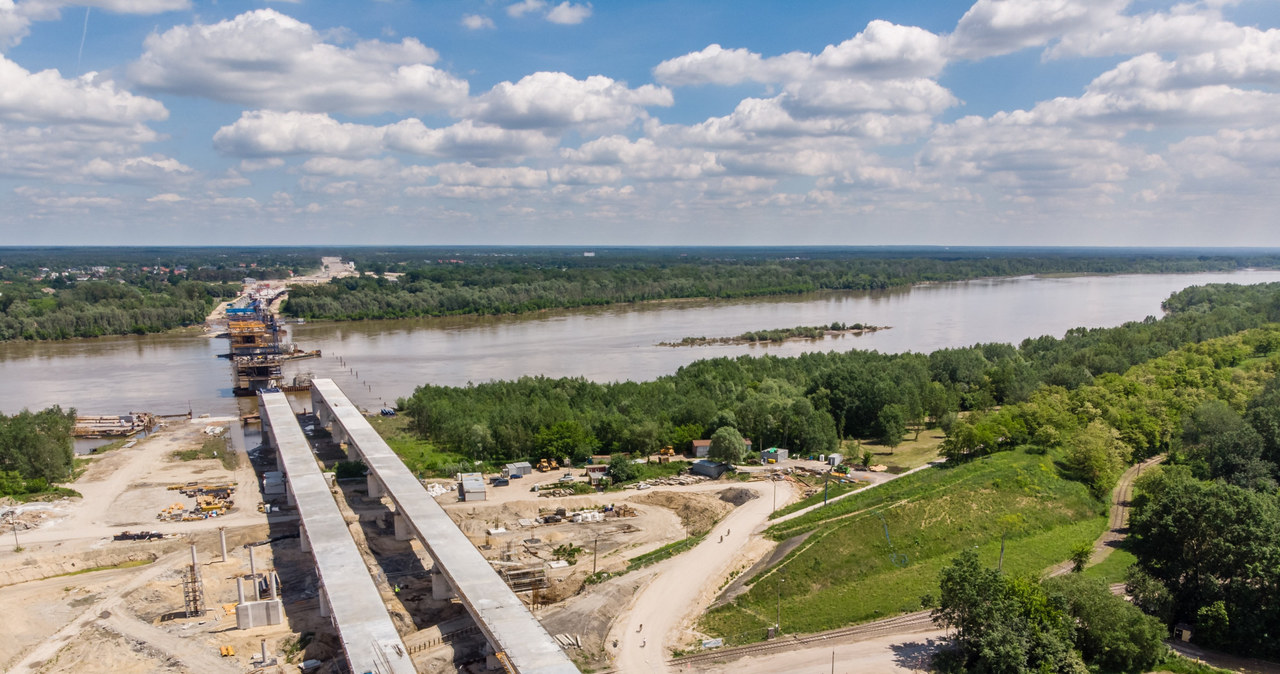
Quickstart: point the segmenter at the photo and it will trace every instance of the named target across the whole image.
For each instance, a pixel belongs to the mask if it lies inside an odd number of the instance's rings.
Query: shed
[[[532,465],[528,462],[523,461],[507,464],[503,470],[504,477],[523,476],[531,474],[533,470]]]
[[[711,441],[708,439],[697,439],[692,441],[693,450],[695,458],[704,458],[708,456],[709,449]]]
[[[789,456],[789,450],[775,447],[763,451],[760,455],[761,462],[767,463],[771,459],[775,461],[775,463],[787,460]]]
[[[842,463],[843,459],[843,455],[836,453],[828,454],[826,458],[828,465],[833,466],[838,466]]]
[[[594,464],[586,466],[586,474],[590,481],[593,485],[599,482],[604,477],[607,475],[609,466],[601,464]]]
[[[460,501],[482,501],[486,500],[486,492],[483,477],[481,473],[459,473],[458,496]]]
[[[715,462],[708,460],[695,461],[690,468],[691,474],[702,475],[714,479],[719,479],[723,474],[729,470],[730,465],[726,463]]]

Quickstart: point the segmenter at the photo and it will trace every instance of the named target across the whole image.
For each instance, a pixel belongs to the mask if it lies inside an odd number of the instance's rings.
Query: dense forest
[[[0,340],[45,340],[161,332],[178,327],[200,324],[219,301],[239,295],[243,278],[250,276],[261,279],[283,278],[319,263],[313,253],[254,252],[218,249],[116,249],[0,248]]]
[[[51,484],[70,479],[73,465],[73,450],[72,433],[75,422],[74,410],[64,411],[56,406],[34,413],[25,410],[12,416],[0,415],[0,496],[20,495],[45,491]]]
[[[1208,254],[1168,252],[1029,250],[1015,249],[924,250],[830,249],[668,249],[602,251],[591,257],[573,257],[563,252],[527,251],[516,254],[471,251],[434,259],[408,258],[411,253],[355,256],[359,269],[370,274],[334,280],[328,284],[293,289],[282,311],[288,315],[308,319],[352,320],[471,314],[500,314],[678,298],[728,298],[805,293],[826,290],[878,290],[918,283],[1036,274],[1193,272],[1279,266],[1280,256],[1255,254]]]
[[[415,430],[441,448],[475,459],[498,462],[527,457],[581,458],[593,453],[644,452],[669,444],[686,450],[693,439],[708,438],[720,427],[733,426],[758,447],[783,446],[805,454],[830,451],[844,437],[877,437],[893,443],[908,424],[937,423],[952,431],[951,452],[956,455],[992,451],[999,442],[983,440],[1003,423],[998,416],[979,423],[956,424],[955,413],[1026,402],[1043,385],[1073,390],[1169,352],[1183,344],[1225,336],[1280,318],[1280,284],[1243,287],[1224,285],[1189,288],[1166,301],[1170,315],[1107,329],[1074,329],[1061,338],[1043,337],[1025,340],[1021,345],[989,344],[918,354],[885,355],[876,352],[812,353],[793,358],[761,357],[718,358],[696,362],[656,381],[600,384],[577,378],[528,377],[463,387],[424,386],[398,404],[411,418]],[[1136,425],[1131,432],[1147,454],[1163,450],[1168,437]]]

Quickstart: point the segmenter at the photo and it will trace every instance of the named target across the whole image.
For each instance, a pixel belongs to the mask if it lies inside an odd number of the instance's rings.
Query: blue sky
[[[570,1],[204,2],[189,0],[0,0],[0,242],[7,244],[251,243],[384,244],[1280,245],[1273,203],[1280,171],[1280,6],[1272,0],[978,0],[974,2],[576,2]]]

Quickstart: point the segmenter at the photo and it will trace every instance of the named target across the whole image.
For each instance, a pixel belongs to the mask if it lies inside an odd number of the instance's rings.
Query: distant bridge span
[[[514,671],[526,674],[578,674],[578,670],[556,642],[449,517],[336,384],[331,379],[315,379],[312,383],[312,399],[316,413],[322,424],[330,426],[336,440],[348,443],[352,459],[358,458],[369,467],[369,496],[376,497],[385,492],[396,508],[395,525],[397,538],[417,537],[435,562],[435,569],[443,576],[495,650],[502,655]]]

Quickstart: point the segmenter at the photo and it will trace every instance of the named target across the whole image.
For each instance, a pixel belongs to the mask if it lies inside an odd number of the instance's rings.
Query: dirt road
[[[853,474],[858,479],[870,480],[872,484],[840,495],[830,499],[826,504],[819,503],[791,513],[773,520],[770,524],[775,524],[795,519],[827,505],[873,488],[898,478],[931,468],[942,463],[942,461],[936,461],[920,466],[897,475],[886,473],[865,472],[859,471]]]
[[[1112,492],[1108,529],[1095,541],[1093,554],[1087,566],[1092,566],[1106,559],[1127,534],[1129,509],[1132,493],[1133,483],[1143,471],[1164,461],[1166,455],[1159,455],[1132,466],[1123,473]],[[1049,576],[1056,576],[1065,574],[1073,568],[1074,563],[1069,560],[1053,566],[1045,573]]]
[[[944,631],[934,629],[911,634],[898,634],[842,643],[838,640],[809,648],[749,657],[725,662],[701,663],[683,669],[676,666],[676,671],[688,671],[742,674],[772,674],[778,672],[793,674],[808,674],[880,672],[920,672],[929,670],[929,662],[934,652],[946,646]]]
[[[620,642],[615,657],[616,670],[623,672],[668,672],[669,649],[684,635],[683,629],[713,598],[723,579],[735,565],[743,563],[742,552],[754,541],[759,541],[759,534],[772,510],[772,485],[764,483],[746,483],[743,487],[755,491],[759,497],[737,508],[710,531],[704,542],[691,550],[659,564],[647,586],[638,593],[629,610],[617,619],[608,638]],[[790,499],[791,485],[784,482],[778,486],[782,503]]]

